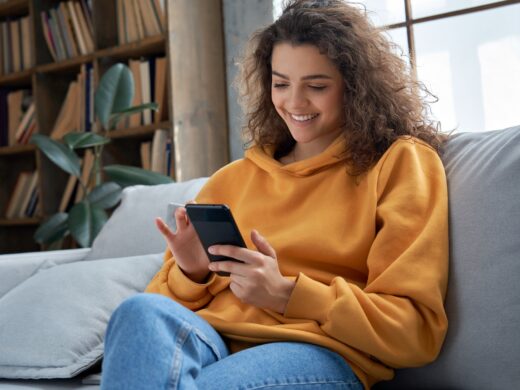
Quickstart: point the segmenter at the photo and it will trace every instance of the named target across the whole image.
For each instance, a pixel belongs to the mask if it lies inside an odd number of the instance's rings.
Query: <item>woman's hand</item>
[[[243,261],[243,263],[231,261],[219,261],[210,263],[209,269],[213,271],[223,271],[230,272],[230,289],[241,301],[258,307],[275,311],[283,314],[294,286],[295,282],[288,280],[281,275],[276,257],[276,253],[269,243],[254,229],[251,234],[251,238],[258,251],[229,245],[214,245],[209,248],[210,253]]]
[[[161,218],[156,218],[155,222],[158,229],[164,236],[168,246],[175,258],[176,262],[183,272],[191,279],[196,282],[200,283],[204,281],[209,273],[208,265],[209,261],[201,243],[188,217],[184,207],[178,207],[174,213],[177,227],[175,234]]]

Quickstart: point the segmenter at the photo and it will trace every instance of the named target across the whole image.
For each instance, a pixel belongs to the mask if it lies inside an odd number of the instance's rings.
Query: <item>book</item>
[[[9,25],[11,37],[11,47],[12,49],[11,54],[13,66],[13,71],[18,72],[22,70],[21,56],[20,47],[20,42],[19,25],[18,27],[19,22],[18,20],[14,20],[10,22],[9,21]]]
[[[32,102],[28,109],[23,116],[15,133],[15,139],[16,143],[20,143],[22,139],[24,133],[31,125],[31,121],[34,121],[35,108],[35,104],[33,103]]]
[[[20,90],[9,93],[7,96],[8,114],[8,145],[11,146],[16,144],[16,132],[19,125],[23,118],[22,101],[23,103],[24,94],[27,92],[24,90]]]
[[[43,32],[44,37],[47,44],[47,47],[51,56],[55,62],[58,61],[58,57],[56,48],[52,34],[50,30],[50,27],[47,14],[43,10],[40,15],[41,17],[41,21]]]
[[[156,35],[161,34],[161,28],[160,23],[157,19],[153,10],[151,0],[137,0],[142,17],[144,26],[145,34],[147,36],[152,36]]]
[[[134,18],[137,34],[137,40],[141,40],[141,39],[145,38],[146,35],[144,29],[144,25],[142,17],[142,15],[139,8],[138,3],[139,0],[127,0],[131,2],[132,10],[133,10]]]
[[[117,13],[116,18],[117,24],[118,38],[118,42],[120,45],[125,44],[127,43],[126,30],[124,12],[124,5],[123,0],[117,0]]]
[[[140,69],[141,91],[142,100],[142,104],[151,103],[151,94],[150,71],[150,64],[148,60],[143,60],[139,62]],[[146,110],[142,112],[142,121],[143,125],[147,125],[152,123],[152,117],[151,110]]]
[[[27,186],[24,193],[22,193],[19,207],[16,213],[15,217],[22,218],[26,217],[26,210],[29,203],[31,199],[32,195],[37,189],[38,173],[37,171],[33,171],[28,177],[27,182]]]
[[[166,147],[168,136],[168,130],[164,129],[157,129],[154,133],[152,141],[151,171],[166,174],[166,170],[167,166],[166,161]]]
[[[126,30],[127,43],[139,40],[139,35],[136,24],[137,23],[134,10],[133,1],[131,0],[124,0],[124,18]]]
[[[132,73],[134,80],[134,84],[135,90],[134,97],[132,102],[132,106],[139,105],[143,103],[142,96],[142,89],[140,65],[140,60],[129,60],[129,67]],[[142,113],[137,113],[129,116],[129,127],[135,127],[140,126],[142,122]]]
[[[23,58],[23,69],[28,69],[32,67],[33,62],[33,58],[32,47],[30,38],[30,24],[29,15],[20,19],[21,25],[20,23],[21,31],[22,48]]]
[[[165,14],[164,3],[159,0],[153,0],[153,6],[154,12],[161,26],[161,29],[164,33],[166,30],[166,19]]]
[[[77,81],[72,81],[69,85],[66,96],[63,102],[56,120],[54,124],[53,129],[50,135],[51,138],[57,140],[62,138],[66,133],[78,130],[77,125],[76,116],[78,103],[78,85]]]
[[[95,48],[92,29],[90,30],[81,6],[79,2],[74,2],[75,10],[76,8],[76,13],[83,38],[85,39],[86,48],[89,53],[94,52]]]
[[[141,142],[140,147],[141,167],[146,170],[151,170],[151,150],[152,142],[148,141],[146,142]]]
[[[154,100],[158,105],[158,110],[154,112],[154,122],[158,123],[167,118],[167,78],[167,61],[165,57],[158,57],[155,61],[155,91]]]
[[[85,56],[89,52],[87,47],[80,27],[79,22],[74,5],[72,1],[67,1],[68,10],[72,20],[73,30],[79,45],[80,54]]]
[[[72,52],[74,57],[80,55],[80,52],[78,44],[77,39],[74,34],[73,29],[71,17],[65,2],[61,2],[58,7],[58,12],[63,18],[65,32],[69,39],[71,46]]]
[[[56,20],[60,31],[60,35],[62,38],[64,43],[68,58],[71,58],[77,55],[72,45],[72,38],[69,34],[67,30],[67,23],[64,16],[61,11],[59,6],[55,9],[50,9],[51,14]]]
[[[16,218],[18,214],[21,207],[22,198],[24,194],[28,191],[30,184],[31,177],[33,173],[32,171],[24,171],[18,175],[17,179],[6,209],[5,216],[7,219],[11,219]]]

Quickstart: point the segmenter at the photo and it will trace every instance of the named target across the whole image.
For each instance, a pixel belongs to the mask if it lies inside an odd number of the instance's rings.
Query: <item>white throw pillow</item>
[[[162,252],[167,247],[163,237],[156,229],[154,221],[157,216],[164,217],[164,212],[170,202],[184,203],[195,198],[208,178],[200,178],[182,182],[151,186],[140,185],[124,188],[121,202],[93,242],[92,251],[87,255],[86,260],[131,256]]]

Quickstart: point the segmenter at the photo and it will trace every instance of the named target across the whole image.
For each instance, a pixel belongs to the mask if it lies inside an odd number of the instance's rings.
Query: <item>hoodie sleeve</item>
[[[367,258],[368,278],[365,287],[350,283],[341,277],[334,278],[329,285],[314,280],[300,272],[284,314],[288,318],[300,318],[317,321],[323,331],[331,337],[368,354],[390,367],[409,367],[425,364],[435,359],[439,352],[447,329],[447,320],[443,304],[447,284],[448,264],[448,234],[447,185],[444,169],[436,151],[417,141],[400,141],[391,147],[380,164],[377,186],[376,235]]]
[[[157,293],[168,297],[176,301],[191,310],[196,311],[206,306],[213,298],[216,294],[229,286],[229,280],[212,273],[206,283],[196,283],[186,276],[176,263],[171,251],[167,249],[164,255],[164,261],[163,265],[159,271],[154,277],[144,291],[150,293]]]

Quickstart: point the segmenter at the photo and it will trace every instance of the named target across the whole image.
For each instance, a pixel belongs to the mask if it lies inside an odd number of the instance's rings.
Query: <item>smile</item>
[[[297,121],[300,122],[305,122],[313,119],[317,117],[320,114],[315,114],[299,115],[289,114],[292,119]]]

